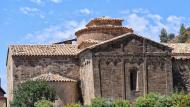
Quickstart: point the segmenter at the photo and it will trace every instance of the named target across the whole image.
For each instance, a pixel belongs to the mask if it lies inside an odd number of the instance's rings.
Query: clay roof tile
[[[54,44],[50,45],[13,45],[9,46],[9,51],[11,55],[16,56],[55,56],[57,55],[74,56],[78,54],[80,50],[77,47],[77,45],[69,44]]]

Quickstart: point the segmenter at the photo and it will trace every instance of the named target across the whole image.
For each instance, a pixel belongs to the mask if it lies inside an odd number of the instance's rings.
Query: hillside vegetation
[[[163,28],[161,31],[160,36],[159,34],[160,38],[160,42],[165,43],[190,43],[190,27],[186,28],[185,28],[184,24],[182,24],[179,30],[179,35],[175,36],[176,35],[172,33],[168,34],[166,30],[166,29]]]

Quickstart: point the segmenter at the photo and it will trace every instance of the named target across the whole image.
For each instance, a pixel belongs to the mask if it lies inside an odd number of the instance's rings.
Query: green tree
[[[160,42],[166,43],[168,41],[168,37],[166,29],[163,28],[161,31],[160,36]]]
[[[183,25],[185,24],[181,24],[180,29],[180,35],[183,35],[186,30],[185,26]]]
[[[34,103],[44,98],[45,99],[50,101],[54,101],[55,99],[55,91],[53,87],[49,86],[47,82],[43,81],[27,81],[19,85],[17,89],[14,93],[13,102],[11,103],[11,107],[34,107]]]

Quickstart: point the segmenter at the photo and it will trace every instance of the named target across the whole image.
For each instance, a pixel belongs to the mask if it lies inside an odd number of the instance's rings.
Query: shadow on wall
[[[186,64],[189,64],[185,61],[187,60],[177,59],[172,59],[172,66],[173,82],[174,86],[173,84],[174,91],[181,92],[181,91],[183,92],[187,92],[188,90],[188,86],[187,88],[188,81],[187,83],[188,77],[187,78],[188,74],[188,70],[189,71],[186,67],[185,69]],[[188,67],[189,69],[189,66]]]

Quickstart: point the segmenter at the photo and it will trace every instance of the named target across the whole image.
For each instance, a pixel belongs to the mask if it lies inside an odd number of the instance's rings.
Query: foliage
[[[115,107],[129,107],[130,105],[129,101],[127,100],[115,100]]]
[[[91,103],[91,107],[102,107],[104,102],[105,102],[105,99],[103,98],[98,97],[94,99],[93,99]]]
[[[98,97],[98,98],[93,99],[91,104],[90,107],[129,107],[129,105],[130,105],[128,100],[111,100],[103,98]]]
[[[179,93],[175,93],[170,96],[162,96],[158,94],[154,93],[149,93],[151,94],[148,94],[144,97],[139,97],[137,98],[135,103],[135,107],[190,107],[190,96],[189,94]]]
[[[135,106],[136,107],[146,107],[147,104],[148,106],[148,102],[145,97],[139,97],[136,99]]]
[[[184,34],[179,36],[178,42],[180,43],[184,43],[188,41],[189,39],[189,35],[185,33]]]
[[[172,99],[173,107],[190,107],[190,95],[189,94],[181,93],[174,93],[174,95],[173,93],[171,97]]]
[[[43,98],[50,101],[54,101],[55,99],[55,92],[54,88],[50,87],[52,86],[49,86],[47,82],[43,81],[27,81],[23,83],[18,86],[16,92],[15,90],[14,95],[13,102],[11,103],[11,107],[34,107],[34,103],[42,99]]]
[[[172,107],[173,103],[172,105],[172,100],[170,96],[160,96],[158,101],[156,102],[155,107]]]
[[[161,94],[155,93],[150,93],[144,96],[141,96],[137,98],[135,102],[135,106],[133,107],[190,107],[190,94],[186,94],[181,92],[182,93],[175,93],[169,96],[159,95]],[[128,100],[111,100],[103,98],[98,97],[98,98],[93,99],[91,105],[87,106],[83,106],[86,107],[130,107],[130,104]],[[76,104],[70,104],[65,107],[83,107],[78,103]]]
[[[163,28],[161,31],[160,36],[160,42],[166,43],[168,40],[168,35],[166,29]]]
[[[180,29],[179,33],[180,31],[180,35],[183,35],[186,30],[185,26],[183,25],[185,24],[181,24]]]
[[[160,95],[156,93],[150,93],[148,94],[144,97],[139,97],[137,98],[135,103],[136,107],[151,107],[155,106],[160,97]]]
[[[70,103],[72,104],[68,104],[64,107],[82,107],[80,103]]]
[[[40,100],[35,103],[35,107],[53,107],[53,106],[52,102],[51,102],[47,100],[43,99],[41,100]]]

